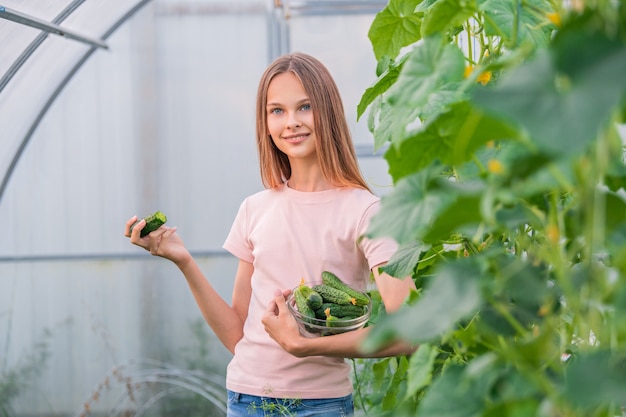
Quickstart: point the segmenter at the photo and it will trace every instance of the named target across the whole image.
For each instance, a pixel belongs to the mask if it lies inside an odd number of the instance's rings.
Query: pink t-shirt
[[[244,199],[223,247],[239,258],[255,265],[251,281],[252,293],[243,338],[236,344],[234,355],[227,369],[227,389],[250,395],[284,398],[335,398],[352,393],[349,364],[343,359],[317,356],[313,357],[297,358],[286,352],[265,332],[261,319],[276,289],[287,289],[296,287],[304,277],[305,281],[320,280],[322,271],[329,270],[352,286],[363,289],[367,285],[372,267],[388,260],[397,248],[395,242],[389,239],[371,240],[358,238],[364,233],[371,218],[379,207],[379,198],[364,189],[346,188],[317,192],[302,192],[283,186],[276,189],[262,191]]]

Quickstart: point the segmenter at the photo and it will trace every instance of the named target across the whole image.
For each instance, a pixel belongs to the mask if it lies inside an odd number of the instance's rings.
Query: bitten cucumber
[[[156,230],[164,224],[166,223],[167,219],[166,215],[159,211],[157,211],[149,216],[148,216],[143,219],[146,223],[145,227],[141,231],[139,236],[144,237],[154,230]],[[135,225],[139,223],[142,220],[137,220],[130,228],[131,234]]]
[[[322,278],[323,284],[344,292],[354,298],[356,305],[364,306],[369,304],[370,300],[368,296],[364,293],[353,288],[349,286],[345,283],[333,273],[328,271],[322,271]]]

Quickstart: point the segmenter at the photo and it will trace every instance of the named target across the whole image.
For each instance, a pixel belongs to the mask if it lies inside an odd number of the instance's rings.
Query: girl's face
[[[268,132],[277,148],[288,156],[290,161],[309,159],[316,162],[316,142],[313,113],[309,98],[298,78],[292,72],[285,72],[274,77],[270,83],[267,93],[267,102],[266,107]]]

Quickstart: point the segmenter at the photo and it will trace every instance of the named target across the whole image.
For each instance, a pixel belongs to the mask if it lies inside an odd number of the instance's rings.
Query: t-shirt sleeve
[[[398,248],[397,242],[393,239],[389,237],[381,237],[373,239],[366,238],[365,234],[373,217],[380,210],[380,199],[370,205],[365,211],[361,220],[359,227],[359,245],[368,263],[370,270],[377,265],[388,261]]]
[[[238,211],[229,233],[223,245],[224,248],[238,258],[245,261],[252,263],[254,259],[252,245],[249,239],[248,226],[247,199],[241,203]]]

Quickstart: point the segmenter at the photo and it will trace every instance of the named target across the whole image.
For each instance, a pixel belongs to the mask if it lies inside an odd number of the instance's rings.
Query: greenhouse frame
[[[338,81],[366,180],[381,195],[392,185],[384,161],[376,151],[364,117],[357,122],[356,106],[364,90],[376,79],[376,61],[366,34],[374,17],[387,3],[379,1],[59,0],[0,0],[0,216],[4,221],[4,238],[0,242],[0,388],[6,389],[9,397],[0,396],[0,410],[15,410],[16,416],[124,415],[136,394],[146,399],[134,409],[137,416],[165,405],[165,398],[190,398],[211,404],[217,415],[224,415],[223,377],[230,356],[204,323],[183,278],[173,266],[128,243],[123,226],[132,215],[146,215],[159,209],[168,214],[168,224],[176,226],[208,277],[225,299],[229,300],[237,261],[221,248],[242,198],[261,189],[254,135],[256,85],[263,70],[273,58],[290,51],[308,52],[325,63]]]

